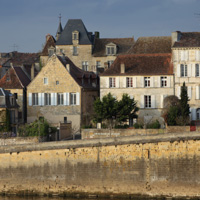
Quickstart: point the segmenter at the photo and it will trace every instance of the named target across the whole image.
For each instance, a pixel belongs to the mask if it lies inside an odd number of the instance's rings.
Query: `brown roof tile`
[[[161,36],[157,37],[140,37],[130,49],[127,53],[132,54],[143,54],[160,53],[171,53],[171,37],[169,36]]]
[[[200,47],[200,32],[179,32],[181,35],[180,40],[174,43],[173,47],[176,47],[174,48],[179,47]]]
[[[134,38],[109,38],[105,39],[103,38],[101,39],[95,39],[95,42],[93,52],[93,56],[97,57],[101,57],[106,56],[106,45],[110,43],[113,43],[117,45],[117,54],[123,54],[127,52],[134,43]]]
[[[172,75],[173,73],[173,66],[171,60],[171,54],[142,54],[136,55],[132,54],[130,55],[122,55],[118,56],[110,68],[100,75],[101,76],[115,76],[134,75],[138,76],[149,75]],[[120,67],[121,63],[125,63],[125,73],[120,73]]]

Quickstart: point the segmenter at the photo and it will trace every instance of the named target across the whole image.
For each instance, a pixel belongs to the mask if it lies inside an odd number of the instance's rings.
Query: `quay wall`
[[[4,146],[0,146],[0,194],[28,194],[79,195],[96,195],[100,196],[119,195],[130,195],[171,196],[200,196],[200,136],[199,132],[187,133],[165,134],[146,136],[138,136],[120,137],[100,139],[90,139],[75,141],[68,141]]]

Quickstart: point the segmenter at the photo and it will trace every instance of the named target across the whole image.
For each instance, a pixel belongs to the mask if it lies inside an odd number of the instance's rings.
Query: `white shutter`
[[[144,95],[141,95],[140,108],[144,108]]]
[[[181,92],[181,87],[179,85],[177,88],[177,97],[180,98]]]
[[[119,88],[119,77],[117,77],[115,78],[116,82],[116,88]]]
[[[191,72],[192,70],[191,75],[193,77],[195,77],[195,70],[196,72],[195,68],[195,64],[191,64]]]
[[[133,99],[133,95],[130,95],[130,99]]]
[[[191,64],[188,64],[188,77],[191,77]]]
[[[185,54],[184,58],[185,56],[185,61],[188,61],[189,59],[189,51],[187,50],[185,50]]]
[[[137,77],[133,77],[133,87],[136,88],[137,86]]]
[[[196,61],[200,61],[200,51],[198,50],[195,51],[196,57]]]
[[[141,77],[141,86],[143,89],[144,85],[144,77]]]
[[[57,105],[57,93],[54,93],[54,105]]]
[[[181,56],[181,61],[184,61],[185,60],[185,56],[184,51],[182,51],[180,52]]]
[[[154,87],[154,77],[151,77],[150,80],[150,86],[153,87]]]
[[[127,79],[126,81],[127,77],[122,77],[122,87],[125,88],[126,88],[126,83]]]
[[[109,88],[109,77],[107,77],[106,80],[106,86],[105,84],[106,88]]]
[[[69,105],[69,93],[64,93],[64,105]]]
[[[32,93],[29,93],[29,106],[32,106]]]
[[[38,105],[42,105],[42,93],[38,93]]]
[[[76,105],[80,105],[80,93],[77,92],[76,95]]]
[[[151,108],[155,108],[156,106],[156,102],[155,95],[151,95]]]
[[[198,86],[196,86],[196,99],[200,99],[200,87]]]
[[[191,120],[196,120],[196,109],[195,108],[191,108]]]
[[[177,64],[177,77],[180,77],[181,73],[180,75],[181,69],[180,68],[180,64]]]
[[[157,78],[157,87],[161,88],[159,87],[161,87],[161,77],[159,75]]]
[[[188,96],[191,101],[192,98],[192,87],[190,86],[188,86],[187,89]]]
[[[167,87],[171,87],[171,77],[169,75],[167,78]]]
[[[44,103],[44,93],[41,93],[41,104],[43,107]]]
[[[50,93],[51,95],[51,105],[55,105],[55,99],[54,101],[55,97],[54,99],[54,93]]]
[[[159,96],[161,97],[160,100],[160,104],[161,106],[159,107],[163,108],[163,105],[164,95]]]

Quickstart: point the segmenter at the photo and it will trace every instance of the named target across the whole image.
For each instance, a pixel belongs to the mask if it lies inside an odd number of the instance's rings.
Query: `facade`
[[[98,37],[100,36],[99,32],[91,33],[93,32],[88,32],[84,24],[81,19],[70,19],[67,23],[63,30],[60,22],[59,25],[56,36],[56,40],[55,44],[53,36],[48,37],[48,39],[42,52],[41,60],[45,66],[49,56],[51,56],[51,52],[55,51],[57,55],[64,55],[68,57],[76,66],[85,71],[101,72],[105,69],[109,68],[114,61],[117,56],[126,53],[129,48],[134,44],[134,38],[102,38]]]
[[[67,120],[72,122],[72,129],[78,131],[82,125],[89,124],[93,110],[93,102],[98,95],[98,79],[97,75],[92,72],[86,72],[78,68],[71,62],[69,58],[65,57],[58,56],[54,54],[48,59],[48,63],[44,66],[40,72],[27,87],[28,107],[28,123],[32,122],[39,117],[44,117],[50,123],[55,126],[64,121]]]
[[[200,71],[199,73],[200,67],[200,32],[182,32],[178,31],[172,33],[172,52],[173,58],[174,74],[175,80],[174,84],[175,90],[175,95],[179,97],[180,98],[181,91],[181,87],[184,81],[185,83],[187,88],[189,100],[189,104],[191,109],[191,120],[200,120]]]
[[[106,71],[100,75],[100,97],[102,97],[110,92],[114,96],[118,99],[122,98],[123,93],[127,93],[138,102],[138,106],[140,107],[138,120],[146,124],[150,123],[158,119],[162,124],[163,120],[161,117],[161,114],[163,106],[163,101],[166,96],[174,94],[173,85],[173,67],[171,59],[171,54],[133,54],[131,55],[122,55],[117,57],[111,68]]]

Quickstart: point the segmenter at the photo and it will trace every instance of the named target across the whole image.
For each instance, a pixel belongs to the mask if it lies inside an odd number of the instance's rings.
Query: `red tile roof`
[[[95,39],[95,42],[93,52],[93,56],[98,57],[102,57],[106,56],[106,45],[110,43],[113,43],[117,45],[117,54],[123,54],[127,52],[134,43],[134,38],[103,38],[101,39]]]
[[[171,53],[171,46],[172,42],[171,40],[171,36],[161,36],[157,37],[140,37],[130,49],[127,53],[130,54],[143,54],[160,53]]]
[[[140,76],[147,75],[173,75],[173,67],[171,59],[171,54],[139,54],[137,55],[132,54],[128,55],[122,55],[118,56],[110,68],[100,75],[101,76],[120,76],[133,75]],[[120,70],[121,63],[125,63],[125,73],[121,73]]]

